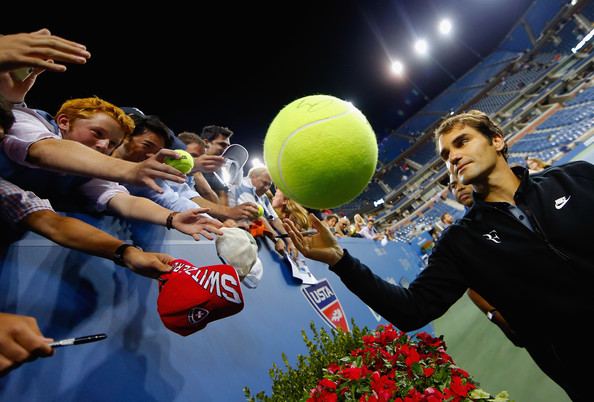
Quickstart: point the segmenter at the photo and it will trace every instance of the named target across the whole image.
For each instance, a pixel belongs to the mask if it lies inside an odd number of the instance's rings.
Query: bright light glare
[[[419,40],[417,40],[414,46],[415,50],[419,53],[423,54],[427,52],[428,46],[426,41],[421,39]]]
[[[404,68],[403,64],[399,61],[394,61],[392,64],[392,71],[396,74],[402,74],[404,69]]]
[[[445,19],[441,21],[439,25],[439,31],[443,34],[448,34],[451,30],[452,26],[449,20]]]
[[[253,168],[254,167],[261,167],[266,166],[257,158],[253,158],[251,162]]]
[[[575,47],[571,49],[573,53],[575,53],[583,47],[594,35],[594,29],[592,29]]]

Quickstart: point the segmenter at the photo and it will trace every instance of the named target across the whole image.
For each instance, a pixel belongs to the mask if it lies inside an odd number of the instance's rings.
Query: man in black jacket
[[[585,162],[575,162],[551,168],[530,176],[525,168],[509,168],[506,158],[507,147],[500,128],[482,112],[471,111],[446,120],[436,131],[436,143],[440,155],[450,170],[462,184],[472,184],[474,204],[464,217],[444,230],[429,259],[428,265],[406,289],[384,281],[340,246],[325,228],[312,218],[312,223],[321,232],[316,236],[304,237],[294,230],[289,231],[298,250],[305,256],[328,264],[350,290],[374,310],[402,330],[415,330],[441,316],[471,287],[503,314],[539,367],[565,390],[574,401],[592,398],[587,390],[590,363],[594,358],[592,347],[578,347],[580,341],[560,334],[587,322],[594,314],[592,287],[594,283],[594,260],[590,252],[590,239],[586,235],[594,225],[594,215],[590,210],[594,205],[594,166]]]

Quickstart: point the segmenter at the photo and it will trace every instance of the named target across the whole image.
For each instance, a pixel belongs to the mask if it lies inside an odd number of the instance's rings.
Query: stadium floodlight
[[[571,49],[571,50],[574,54],[584,46],[594,35],[594,29],[592,29],[576,46]]]
[[[450,21],[446,19],[443,19],[439,24],[439,31],[443,34],[447,34],[451,32],[452,26]]]
[[[420,39],[416,41],[414,47],[417,52],[423,54],[427,53],[428,49],[428,46],[426,41],[422,39]]]
[[[261,160],[257,158],[253,158],[251,162],[253,168],[258,167],[264,167],[265,165],[264,163],[260,161]]]
[[[426,94],[424,94],[420,88],[408,77],[407,76],[404,70],[404,64],[397,60],[392,62],[391,69],[393,73],[404,79],[410,83],[414,88],[415,91],[422,96],[424,100],[429,101],[429,99]]]
[[[391,68],[394,73],[399,75],[403,74],[404,70],[404,65],[399,61],[394,61],[392,64]]]
[[[381,198],[380,199],[373,202],[374,206],[376,207],[380,205],[384,204],[384,200],[385,199]]]

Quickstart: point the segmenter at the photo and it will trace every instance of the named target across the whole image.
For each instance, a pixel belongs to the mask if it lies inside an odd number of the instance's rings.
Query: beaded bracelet
[[[174,211],[172,212],[171,212],[167,218],[166,223],[166,228],[169,230],[173,227],[172,224],[174,217],[180,212]]]

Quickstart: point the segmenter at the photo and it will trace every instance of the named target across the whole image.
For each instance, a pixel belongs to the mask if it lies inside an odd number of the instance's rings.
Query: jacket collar
[[[511,168],[512,171],[521,181],[516,193],[525,194],[530,188],[532,184],[529,173],[528,169],[522,166],[515,166]],[[487,206],[485,205],[499,204],[497,203],[491,203],[485,202],[481,196],[473,190],[472,196],[474,201],[472,206],[469,211],[469,212],[476,208],[474,206],[480,205]]]

